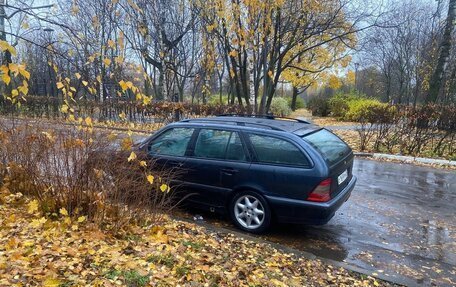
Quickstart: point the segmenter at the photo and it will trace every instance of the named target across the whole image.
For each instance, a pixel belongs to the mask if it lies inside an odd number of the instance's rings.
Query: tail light
[[[307,199],[308,201],[321,202],[326,202],[330,200],[331,182],[331,178],[327,178],[329,179],[324,180],[309,194]]]

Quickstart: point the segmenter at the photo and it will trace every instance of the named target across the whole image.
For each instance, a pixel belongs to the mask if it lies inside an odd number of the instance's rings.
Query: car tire
[[[271,225],[271,211],[269,206],[265,199],[258,193],[251,191],[244,191],[236,194],[231,201],[229,208],[232,221],[237,227],[245,231],[253,233],[262,233]]]

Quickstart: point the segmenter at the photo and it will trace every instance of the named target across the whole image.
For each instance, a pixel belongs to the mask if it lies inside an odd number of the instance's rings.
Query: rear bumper
[[[271,207],[279,222],[280,222],[315,225],[322,225],[327,223],[334,215],[344,202],[348,200],[355,185],[357,180],[356,176],[353,176],[347,186],[334,198],[327,202],[321,203],[291,199],[280,197],[266,196],[266,198],[271,206]]]

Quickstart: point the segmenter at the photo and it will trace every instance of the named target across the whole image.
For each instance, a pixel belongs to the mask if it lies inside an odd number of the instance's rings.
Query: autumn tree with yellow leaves
[[[221,44],[222,48],[220,52],[224,54],[225,64],[228,68],[230,76],[230,84],[235,91],[238,103],[253,107],[259,113],[264,113],[268,111],[278,83],[283,79],[304,87],[310,83],[312,76],[347,60],[344,56],[344,52],[355,45],[356,22],[347,18],[345,11],[345,3],[338,1],[258,1],[254,0],[234,1],[213,0],[211,1],[197,1],[198,14],[206,27],[206,32],[212,34]]]

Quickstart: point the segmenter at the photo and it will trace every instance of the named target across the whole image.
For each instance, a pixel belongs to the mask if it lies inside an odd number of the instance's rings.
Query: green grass
[[[132,287],[136,287],[147,286],[145,285],[149,283],[149,276],[147,275],[141,275],[135,270],[129,270],[131,271],[126,271],[122,274],[124,278],[127,285],[127,286]]]
[[[110,269],[105,275],[106,278],[110,280],[116,280],[122,277],[128,287],[139,287],[146,286],[149,282],[149,275],[143,275],[139,274],[139,272],[135,270],[124,271],[120,271],[115,269]]]
[[[193,249],[197,251],[201,249],[204,245],[204,244],[198,242],[188,241],[182,241],[182,244],[187,247],[191,247]]]
[[[167,254],[161,255],[153,255],[149,256],[146,260],[151,263],[164,265],[169,268],[171,268],[175,265],[176,261],[173,256],[172,254],[168,253]]]
[[[190,270],[190,268],[186,266],[180,266],[176,267],[176,274],[180,277],[187,275]]]

